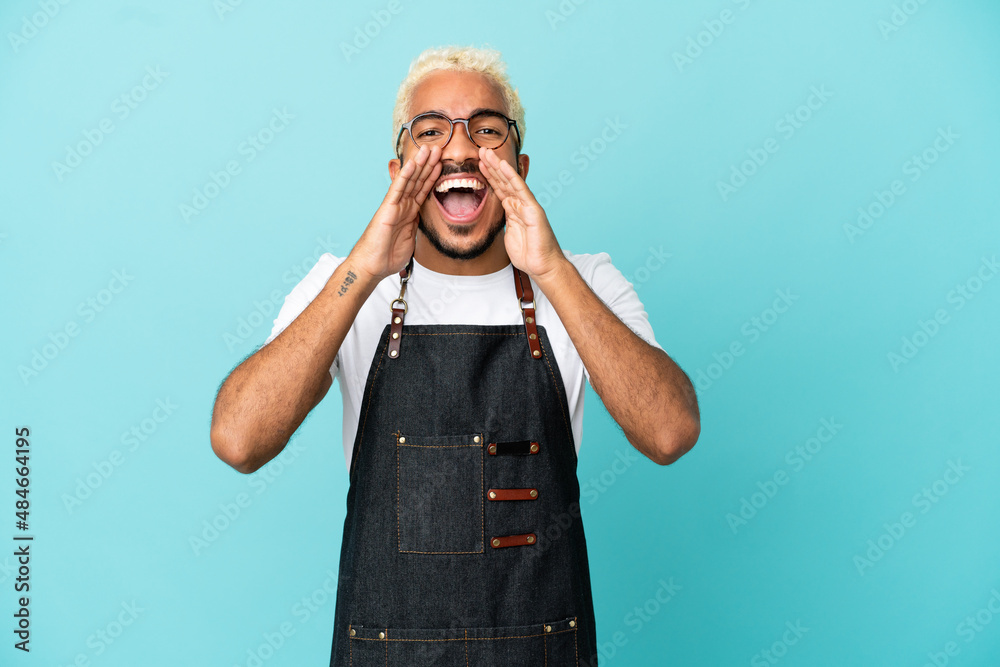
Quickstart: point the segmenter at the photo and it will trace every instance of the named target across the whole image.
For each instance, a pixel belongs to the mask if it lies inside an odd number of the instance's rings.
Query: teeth
[[[477,179],[465,178],[456,178],[443,181],[435,188],[435,192],[445,192],[454,188],[471,188],[475,190],[481,190],[486,186]]]

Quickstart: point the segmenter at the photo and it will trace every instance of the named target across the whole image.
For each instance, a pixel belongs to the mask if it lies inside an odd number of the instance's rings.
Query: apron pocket
[[[350,666],[355,667],[409,667],[474,665],[478,667],[510,667],[520,665],[548,665],[552,667],[566,667],[578,664],[577,629],[577,617],[569,617],[559,620],[528,625],[485,628],[405,629],[351,625],[350,638]]]
[[[399,552],[441,554],[480,553],[484,552],[483,477],[483,433],[437,436],[397,434],[397,539]]]

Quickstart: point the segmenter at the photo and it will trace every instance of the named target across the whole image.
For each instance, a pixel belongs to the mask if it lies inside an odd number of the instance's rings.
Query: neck
[[[422,232],[418,232],[415,243],[414,257],[417,262],[435,272],[451,275],[483,275],[499,271],[507,266],[510,262],[504,243],[504,232],[498,234],[489,248],[479,256],[472,259],[456,259],[446,256],[435,248]]]

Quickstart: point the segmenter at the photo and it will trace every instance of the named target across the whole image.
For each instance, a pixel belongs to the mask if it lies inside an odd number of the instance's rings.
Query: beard
[[[501,210],[500,216],[489,228],[482,241],[464,250],[445,243],[437,232],[431,226],[427,225],[422,215],[418,212],[418,229],[422,232],[437,251],[450,258],[460,260],[470,260],[478,257],[491,247],[497,237],[506,224],[505,212]],[[474,226],[459,226],[451,225],[445,221],[444,223],[454,236],[467,236],[474,232]],[[434,196],[432,192],[430,196]]]

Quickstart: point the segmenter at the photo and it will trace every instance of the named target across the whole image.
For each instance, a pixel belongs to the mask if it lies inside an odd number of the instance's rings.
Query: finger
[[[429,151],[426,145],[421,146],[416,155],[412,160],[415,165],[413,170],[403,185],[403,189],[401,194],[403,198],[412,196],[419,172],[423,169],[428,159]]]
[[[502,160],[498,168],[501,177],[505,182],[510,190],[516,195],[523,198],[527,201],[533,201],[534,197],[532,192],[523,179],[510,164]]]
[[[442,165],[439,160],[433,167],[429,175],[422,184],[419,191],[414,196],[414,198],[417,203],[422,205],[425,200],[436,183],[442,169]]]
[[[397,172],[396,176],[392,181],[386,196],[386,201],[391,204],[397,204],[400,200],[406,184],[416,167],[413,160],[403,164],[403,167]]]
[[[496,159],[489,149],[481,148],[481,169],[495,193],[501,200],[508,196],[510,192],[503,181],[500,175],[496,170],[493,165]]]
[[[440,166],[440,161],[442,150],[439,146],[434,146],[428,153],[427,159],[415,180],[413,194],[414,197],[423,189],[426,183],[431,177],[436,167]]]

